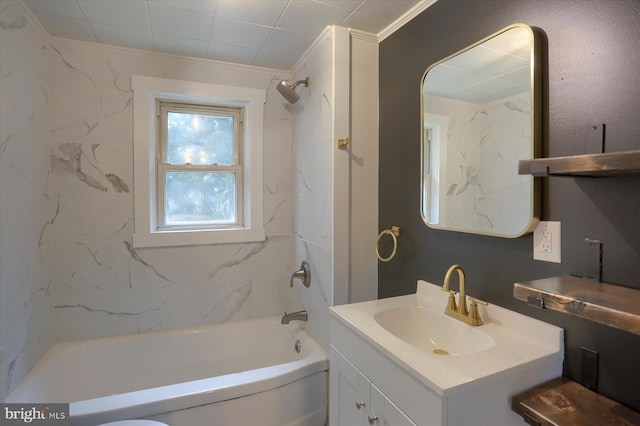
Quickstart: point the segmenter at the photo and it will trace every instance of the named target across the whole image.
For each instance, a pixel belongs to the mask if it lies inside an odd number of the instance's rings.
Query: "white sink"
[[[419,280],[416,294],[332,307],[332,340],[346,336],[339,327],[345,327],[381,352],[441,396],[452,395],[483,383],[490,383],[513,374],[522,374],[543,365],[551,366],[551,370],[561,375],[564,353],[562,329],[535,319],[495,305],[479,306],[479,312],[485,324],[478,326],[471,326],[444,314],[448,299],[448,293],[441,291],[442,287]],[[350,337],[343,337],[343,344],[349,346]]]
[[[375,313],[373,317],[376,322],[390,333],[413,346],[426,352],[443,356],[457,356],[480,352],[495,346],[495,340],[477,327],[471,327],[455,319],[422,306],[414,305],[408,305],[389,309]]]

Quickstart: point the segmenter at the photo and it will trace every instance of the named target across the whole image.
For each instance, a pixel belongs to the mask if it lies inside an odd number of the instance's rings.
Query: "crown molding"
[[[108,44],[92,42],[74,40],[51,36],[22,0],[14,0],[13,3],[18,6],[27,19],[42,35],[48,44],[63,45],[94,49],[102,50],[106,49],[118,53],[153,59],[178,60],[185,63],[208,66],[212,66],[236,70],[262,73],[272,75],[288,76],[291,73],[287,70],[255,66],[215,60],[206,58],[199,58],[159,52],[118,46]]]
[[[330,37],[334,34],[334,25],[326,27],[323,31],[314,41],[295,63],[291,69],[290,73],[293,74],[301,67],[326,39]]]
[[[231,69],[264,73],[269,74],[290,75],[300,68],[324,40],[332,35],[334,26],[327,26],[323,31],[296,62],[290,70],[270,68],[227,62],[204,58],[198,58],[165,53],[92,42],[78,41],[51,36],[22,0],[15,0],[11,3],[16,4],[29,22],[46,38],[49,43],[72,45],[97,49],[109,49],[120,53],[144,57],[160,59],[176,59],[188,63],[221,67]],[[377,34],[354,29],[349,29],[352,37],[368,41],[379,43],[399,29],[408,22],[438,1],[436,0],[422,0]]]
[[[379,41],[377,34],[372,33],[350,28],[349,31],[352,38],[360,39],[363,40],[371,42],[378,43]]]
[[[283,75],[287,76],[291,73],[287,70],[262,67],[251,65],[220,61],[206,58],[200,58],[146,50],[117,46],[107,44],[74,40],[55,37],[50,37],[49,43],[57,45],[63,45],[87,48],[92,49],[103,50],[107,49],[112,52],[153,59],[173,60],[177,60],[181,62],[195,65],[212,66],[242,71],[255,72],[273,75]]]
[[[391,24],[377,34],[378,39],[379,43],[392,34],[429,7],[438,1],[436,0],[422,0]]]

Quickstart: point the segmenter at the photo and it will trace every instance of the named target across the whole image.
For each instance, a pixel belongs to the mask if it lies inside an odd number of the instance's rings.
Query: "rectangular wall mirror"
[[[424,74],[421,89],[422,118],[421,165],[421,214],[425,223],[431,228],[512,238],[531,232],[539,221],[539,190],[532,176],[518,175],[518,160],[539,157],[541,130],[540,48],[534,30],[525,24],[514,24],[430,66]]]

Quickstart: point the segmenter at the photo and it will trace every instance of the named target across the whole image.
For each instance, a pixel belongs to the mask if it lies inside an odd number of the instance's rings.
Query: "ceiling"
[[[458,100],[478,104],[485,104],[501,99],[530,92],[531,88],[531,72],[533,41],[532,31],[521,26],[517,26],[492,37],[470,49],[460,52],[435,66],[430,68],[424,80],[423,90],[426,95]]]
[[[290,70],[296,62],[327,25],[339,25],[378,34],[411,9],[434,1],[416,0],[23,0],[50,36],[126,47],[279,69]]]

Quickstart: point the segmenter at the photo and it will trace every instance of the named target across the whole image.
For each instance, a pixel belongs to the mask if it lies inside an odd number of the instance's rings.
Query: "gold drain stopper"
[[[441,355],[450,355],[448,351],[441,349],[434,349],[433,352],[434,354]]]

